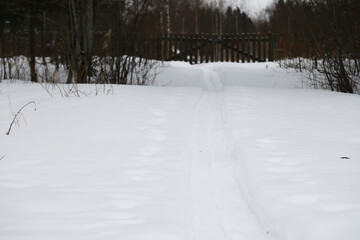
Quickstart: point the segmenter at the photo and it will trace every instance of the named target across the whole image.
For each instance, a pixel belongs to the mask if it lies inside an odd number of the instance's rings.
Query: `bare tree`
[[[360,2],[356,0],[277,0],[272,8],[267,9],[270,16],[270,29],[276,34],[277,44],[276,48],[282,50],[282,54],[277,56],[281,58],[291,58],[296,59],[292,65],[297,66],[301,71],[304,67],[310,71],[310,77],[312,85],[318,87],[323,87],[335,91],[350,93],[359,93],[360,75],[359,61],[360,57],[359,41],[360,37],[360,17],[358,13],[360,12]],[[307,61],[301,62],[299,57],[309,58],[313,60],[311,64],[306,66],[301,66]]]
[[[71,27],[70,25],[71,43],[71,62],[70,66],[71,70],[68,79],[68,83],[74,80],[77,83],[84,83],[88,82],[87,77],[91,77],[92,65],[92,56],[94,37],[94,0],[69,0],[68,4],[69,6],[70,19]]]
[[[320,25],[311,32],[312,40],[317,49],[316,57],[320,59],[319,64],[316,70],[325,77],[327,81],[327,85],[331,90],[350,93],[358,92],[358,84],[360,84],[360,70],[357,63],[359,50],[358,45],[359,33],[358,29],[352,27],[359,26],[360,22],[358,17],[353,13],[360,10],[359,5],[356,1],[336,0],[327,0],[319,1],[311,0],[309,2],[314,9]]]

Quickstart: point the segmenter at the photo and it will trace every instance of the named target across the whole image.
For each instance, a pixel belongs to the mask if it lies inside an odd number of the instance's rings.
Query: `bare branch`
[[[9,135],[11,130],[12,126],[17,118],[18,116],[25,107],[31,104],[34,104],[35,108],[34,107],[34,111],[36,111],[36,103],[33,101],[31,101],[29,102],[22,107],[20,109],[15,115],[6,134],[7,135]]]
[[[53,96],[45,86],[39,81],[38,82],[46,91],[51,97],[52,99],[53,97]]]

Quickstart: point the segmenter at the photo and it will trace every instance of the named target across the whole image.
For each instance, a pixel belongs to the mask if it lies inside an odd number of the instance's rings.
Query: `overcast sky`
[[[275,1],[271,0],[243,0],[245,1],[247,5],[246,7],[248,7],[251,13],[251,14],[255,14],[259,12],[263,9],[264,9],[269,5]]]
[[[269,5],[275,1],[273,0],[226,0],[227,2],[233,6],[240,6],[241,10],[244,11],[245,11],[252,15],[250,16],[255,16]]]

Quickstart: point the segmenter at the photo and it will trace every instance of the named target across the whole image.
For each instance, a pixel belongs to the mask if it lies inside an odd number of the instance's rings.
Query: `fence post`
[[[269,61],[273,62],[274,60],[274,34],[273,34],[269,32],[268,34],[269,36]]]
[[[203,63],[203,54],[202,56],[203,51],[201,51],[203,47],[202,47],[204,43],[204,33],[200,33],[199,37],[200,37],[199,43],[198,44],[199,46],[197,51],[200,62],[201,63]],[[199,61],[196,62],[199,63]]]
[[[224,34],[220,35],[210,34],[178,33],[170,34],[158,33],[156,39],[155,37],[150,41],[144,43],[145,47],[152,43],[154,47],[147,52],[146,56],[151,55],[162,61],[167,60],[179,60],[188,61],[192,64],[207,62],[222,61],[240,62],[270,61],[274,61],[274,35],[270,32],[264,34],[260,33]]]
[[[241,41],[241,62],[244,63],[245,61],[245,36],[243,32],[240,37]]]
[[[258,32],[256,32],[255,45],[255,49],[256,53],[255,57],[259,63],[260,61],[261,63],[261,55],[260,40],[260,33]]]
[[[247,53],[247,62],[251,62],[250,53],[251,48],[250,47],[251,42],[250,41],[250,33],[246,33],[246,37]]]
[[[186,63],[187,61],[187,54],[188,42],[187,44],[188,39],[188,35],[183,33],[182,34],[182,52],[184,52],[183,55],[183,59]]]
[[[191,65],[193,63],[192,59],[193,55],[193,33],[191,33],[190,36],[190,58],[189,61]]]
[[[216,62],[217,60],[216,55],[217,57],[217,36],[214,35],[216,34],[211,34],[211,38],[210,51],[210,62]]]
[[[231,46],[230,44],[231,48],[231,62],[235,62],[235,55],[234,48],[235,50],[235,45],[234,40],[235,42],[235,37],[233,33],[232,33],[230,37],[231,39]]]
[[[168,58],[167,58],[170,62],[173,58],[174,54],[173,50],[174,42],[174,35],[171,31],[168,35],[169,37],[168,52]]]
[[[222,45],[223,49],[223,61],[227,62],[228,60],[228,47],[226,45],[228,42],[228,35],[227,33],[223,35],[223,41]]]
[[[179,37],[177,33],[173,34],[173,40],[174,38],[173,42],[174,40],[173,47],[174,45],[173,51],[173,55],[172,60],[176,61],[177,60],[177,56],[178,52],[177,54],[178,50],[177,52],[178,48],[178,37]]]
[[[206,47],[205,52],[206,58],[205,60],[207,64],[209,61],[209,55],[211,51],[212,53],[211,48],[210,35],[211,34],[207,33],[205,39],[206,37],[205,41]]]
[[[263,47],[262,52],[263,57],[262,55],[262,57],[264,62],[266,62],[266,35],[263,35],[262,38],[262,49]]]
[[[256,54],[256,33],[254,32],[252,33],[251,42],[251,49],[252,55],[251,53],[252,62],[255,62]]]
[[[198,47],[199,41],[201,44],[201,39],[199,35],[200,34],[195,34],[195,38],[193,39],[195,42],[195,64],[198,64],[198,57],[199,51]]]
[[[220,39],[220,61],[223,62],[224,60],[224,45],[223,47],[224,41],[224,36],[225,35],[221,34]]]
[[[151,37],[151,41],[152,47],[151,52],[149,52],[150,56],[149,55],[150,59],[156,59],[156,45],[157,47],[156,39],[155,37]]]
[[[236,43],[235,50],[236,50],[234,54],[235,54],[235,60],[238,64],[240,61],[240,40],[238,32],[235,36],[235,39],[234,39]]]
[[[161,38],[162,38],[160,33],[158,33],[157,36],[157,44],[156,55],[156,59],[158,60],[162,60],[161,55],[161,40],[162,42]]]

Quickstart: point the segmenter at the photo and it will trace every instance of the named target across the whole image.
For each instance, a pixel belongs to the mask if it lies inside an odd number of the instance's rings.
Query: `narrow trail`
[[[207,84],[207,88],[196,107],[194,113],[191,142],[192,161],[191,180],[194,217],[192,240],[254,240],[271,239],[247,205],[239,184],[236,177],[235,159],[230,153],[226,146],[226,136],[223,128],[224,124],[221,107],[222,107],[223,91],[221,80],[217,73],[209,69],[204,69],[204,80]]]

